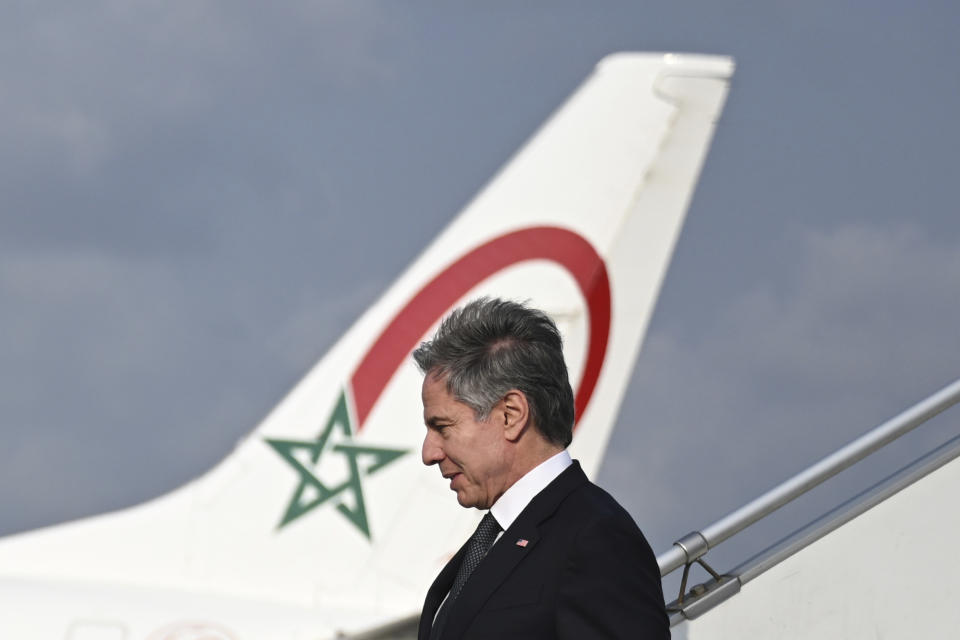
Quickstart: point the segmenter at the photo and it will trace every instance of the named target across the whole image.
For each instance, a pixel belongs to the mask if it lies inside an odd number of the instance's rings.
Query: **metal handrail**
[[[678,541],[667,551],[657,557],[662,576],[695,561],[715,546],[845,469],[930,419],[960,401],[960,378],[944,388],[860,437],[757,498],[700,531],[689,534]]]

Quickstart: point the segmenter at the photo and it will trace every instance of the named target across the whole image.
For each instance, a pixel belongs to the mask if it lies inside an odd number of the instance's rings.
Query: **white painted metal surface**
[[[960,486],[960,457],[893,496],[745,584],[740,593],[699,618],[674,626],[674,637],[701,640],[728,638],[781,638],[802,639],[951,638],[957,636],[960,624],[955,577],[960,571],[960,548],[952,541],[960,527],[957,491]]]
[[[375,627],[417,612],[429,581],[473,528],[477,512],[460,509],[436,470],[421,466],[420,377],[407,356],[445,311],[467,298],[485,293],[529,301],[554,315],[566,338],[566,353],[581,412],[572,450],[592,476],[598,468],[734,68],[730,59],[704,56],[618,54],[605,59],[583,86],[238,448],[213,471],[173,493],[139,507],[0,541],[0,638],[67,638],[69,633],[110,634],[154,640],[176,637],[194,623],[208,637],[255,639],[321,638]]]

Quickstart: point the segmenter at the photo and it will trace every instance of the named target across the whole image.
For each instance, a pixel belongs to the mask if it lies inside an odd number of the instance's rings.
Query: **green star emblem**
[[[372,475],[407,452],[403,450],[372,446],[362,446],[352,442],[352,431],[344,393],[341,393],[339,400],[326,425],[315,441],[303,441],[272,439],[264,439],[300,475],[300,481],[279,525],[279,529],[332,499],[340,498],[335,508],[369,540],[371,538],[363,494],[361,478]],[[323,454],[340,455],[340,467],[346,467],[347,478],[333,483],[322,481],[318,474],[331,456]],[[344,501],[343,495],[352,496],[352,500]]]

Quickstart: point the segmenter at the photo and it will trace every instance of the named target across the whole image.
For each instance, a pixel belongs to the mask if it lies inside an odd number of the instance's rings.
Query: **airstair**
[[[960,637],[960,618],[955,577],[960,571],[960,496],[960,433],[797,531],[731,569],[721,574],[708,561],[708,551],[926,422],[960,401],[959,380],[858,438],[713,524],[682,537],[657,558],[662,577],[682,569],[679,595],[668,606],[675,638],[790,637],[885,638]],[[698,565],[711,578],[688,589],[692,569]]]

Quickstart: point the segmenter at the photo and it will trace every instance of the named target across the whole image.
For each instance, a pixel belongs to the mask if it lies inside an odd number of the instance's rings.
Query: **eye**
[[[449,428],[453,424],[449,422],[438,422],[431,425],[431,428],[440,435],[444,438],[449,432]]]

